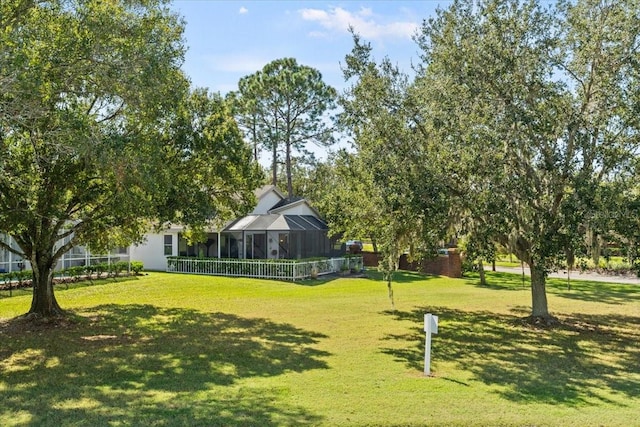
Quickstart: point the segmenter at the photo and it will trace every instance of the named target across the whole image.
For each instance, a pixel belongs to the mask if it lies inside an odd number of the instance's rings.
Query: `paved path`
[[[590,272],[580,273],[579,271],[571,270],[570,280],[582,280],[602,282],[612,283],[633,284],[640,285],[640,278],[633,276],[626,276],[606,275]],[[496,266],[496,271],[517,274],[522,274],[522,268],[518,267],[516,268]],[[566,270],[561,270],[557,272],[550,273],[548,277],[553,278],[560,278],[565,279],[567,278],[567,274]],[[524,268],[525,275],[530,276],[530,271],[528,267]],[[491,271],[491,265],[485,267],[485,271]]]

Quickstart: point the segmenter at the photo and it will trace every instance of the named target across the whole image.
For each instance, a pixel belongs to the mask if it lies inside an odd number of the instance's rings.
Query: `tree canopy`
[[[350,127],[364,144],[356,144],[367,168],[372,168],[389,190],[389,200],[398,200],[403,209],[393,220],[405,217],[407,226],[430,215],[423,214],[439,204],[472,235],[479,249],[494,241],[505,245],[530,266],[532,274],[532,317],[552,322],[546,299],[545,278],[584,236],[584,227],[615,200],[604,196],[606,188],[614,187],[628,196],[623,201],[631,210],[638,187],[630,177],[635,176],[640,145],[639,99],[637,88],[640,69],[640,7],[637,1],[581,0],[550,5],[534,0],[457,0],[425,22],[415,38],[423,54],[415,78],[401,87],[388,61],[372,64],[356,36],[354,53],[347,60],[349,76],[358,78],[351,97]],[[415,171],[410,181],[394,185],[407,170]]]
[[[314,68],[299,64],[294,58],[281,58],[273,61],[264,66],[262,70],[242,78],[239,83],[239,90],[228,95],[235,106],[236,118],[243,128],[246,136],[254,145],[257,154],[257,147],[263,145],[271,152],[272,184],[277,185],[277,172],[283,154],[289,197],[293,196],[292,171],[292,157],[297,153],[304,153],[309,142],[326,147],[333,143],[333,133],[329,113],[334,109],[337,95],[336,90],[323,82],[321,73]]]
[[[30,312],[45,316],[63,313],[53,294],[53,270],[60,257],[74,245],[85,244],[97,250],[138,242],[151,225],[174,221],[201,229],[212,216],[221,220],[250,208],[259,176],[224,99],[201,90],[190,93],[189,82],[180,70],[184,50],[181,20],[159,0],[132,1],[66,0],[32,1],[10,0],[0,3],[0,173],[0,230],[11,236],[18,245],[18,250],[0,242],[0,246],[29,260],[33,273],[33,299]]]
[[[424,128],[408,78],[386,59],[379,64],[374,61],[370,45],[361,41],[359,35],[354,35],[354,48],[345,60],[344,74],[350,85],[340,100],[343,111],[340,116],[341,125],[351,133],[357,153],[337,163],[337,171],[342,177],[343,190],[354,196],[355,200],[366,199],[361,206],[353,205],[350,210],[364,209],[361,216],[345,216],[339,223],[345,230],[360,237],[364,234],[374,235],[383,257],[382,268],[386,276],[390,295],[393,303],[392,276],[397,267],[400,255],[409,250],[411,256],[420,257],[429,256],[446,235],[449,219],[451,187],[439,164],[439,152]],[[349,180],[360,180],[362,185],[357,186]],[[356,226],[354,222],[363,220],[366,225]],[[344,222],[353,218],[353,223]]]

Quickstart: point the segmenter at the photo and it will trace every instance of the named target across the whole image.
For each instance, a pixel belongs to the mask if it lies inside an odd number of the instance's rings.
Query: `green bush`
[[[631,268],[631,270],[635,272],[638,278],[639,277],[640,279],[640,260],[636,260],[636,261]]]
[[[111,266],[111,270],[112,272],[115,277],[119,276],[122,272],[127,271],[128,271],[129,267],[129,263],[126,261],[117,261],[119,262],[112,263]]]
[[[21,286],[23,282],[28,281],[32,278],[32,271],[30,270],[23,270],[21,271],[15,271],[13,272],[14,278],[14,280],[17,280]]]
[[[0,273],[0,282],[4,284],[8,284],[11,280],[11,273]]]
[[[140,274],[141,272],[144,268],[143,263],[140,261],[131,261],[131,271],[136,275]]]
[[[603,250],[603,256],[608,257],[620,257],[624,255],[621,247],[608,247]]]
[[[66,268],[63,273],[74,281],[78,281],[82,275],[86,274],[86,270],[85,266],[75,266],[71,267]]]
[[[18,282],[17,285],[22,286],[25,282],[29,282],[32,277],[32,272],[29,270],[25,270],[21,271],[13,271],[4,273],[0,273],[0,283],[4,285],[8,285],[12,282]]]
[[[109,271],[109,265],[106,263],[99,263],[94,265],[95,270],[98,278],[100,278],[104,273],[108,273]]]

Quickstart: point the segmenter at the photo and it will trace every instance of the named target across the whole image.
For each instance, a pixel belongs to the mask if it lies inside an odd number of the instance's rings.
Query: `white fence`
[[[178,257],[167,257],[167,272],[239,277],[247,277],[295,281],[345,271],[360,271],[363,267],[363,259],[359,256],[332,258],[318,260],[271,260],[237,259],[200,258]]]

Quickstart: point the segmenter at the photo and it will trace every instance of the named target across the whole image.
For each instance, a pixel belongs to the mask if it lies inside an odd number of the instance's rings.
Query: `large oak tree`
[[[451,218],[458,218],[482,245],[493,241],[505,245],[532,268],[532,318],[553,322],[548,306],[545,286],[547,273],[552,270],[581,243],[585,225],[605,209],[598,198],[606,188],[614,187],[632,196],[636,184],[627,177],[634,176],[640,145],[640,98],[638,88],[640,73],[640,3],[636,0],[581,0],[551,4],[534,0],[456,0],[446,9],[439,10],[434,18],[425,21],[416,39],[423,55],[415,79],[400,88],[387,60],[373,66],[366,55],[352,55],[347,65],[357,79],[347,107],[357,139],[365,143],[357,146],[367,166],[380,175],[378,182],[387,182],[389,201],[397,200],[402,207],[394,217],[423,223],[422,209],[440,200],[418,185],[426,181],[425,188],[437,190],[429,177],[438,169],[444,182]],[[412,177],[405,171],[424,171],[413,174],[418,180],[396,185],[398,177]]]
[[[637,1],[593,1],[561,2],[556,6],[546,8],[536,1],[502,0],[470,1],[458,1],[424,25],[418,41],[424,53],[423,70],[416,83],[426,102],[424,113],[430,117],[438,131],[434,133],[445,148],[455,153],[463,173],[461,180],[471,192],[463,204],[471,216],[487,225],[494,239],[513,249],[518,257],[530,266],[532,277],[532,317],[552,320],[547,304],[545,278],[574,243],[581,227],[598,208],[595,198],[600,186],[617,181],[637,155],[640,148],[637,87],[640,70],[640,29],[637,25],[640,9]]]
[[[5,0],[0,3],[0,230],[13,238],[19,248],[0,243],[2,249],[12,251],[29,261],[33,272],[33,298],[30,312],[44,317],[63,314],[53,293],[53,270],[61,256],[74,245],[88,244],[94,251],[139,241],[151,225],[175,220],[198,229],[204,226],[208,218],[222,219],[249,210],[258,179],[249,148],[245,145],[225,101],[200,89],[190,94],[189,83],[180,70],[183,55],[182,22],[161,0],[102,1],[98,0]]]

